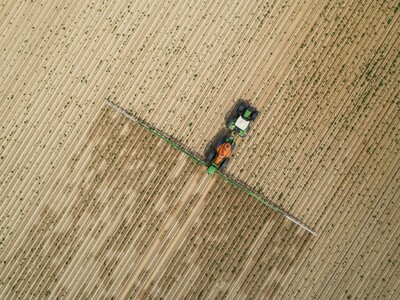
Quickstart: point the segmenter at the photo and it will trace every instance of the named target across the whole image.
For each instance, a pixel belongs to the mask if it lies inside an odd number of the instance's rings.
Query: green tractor
[[[207,157],[207,161],[210,165],[207,170],[208,174],[214,174],[216,170],[224,171],[228,164],[229,158],[231,154],[235,148],[236,144],[234,140],[234,136],[232,133],[231,135],[223,137],[216,146],[209,154]]]
[[[236,116],[231,119],[228,125],[228,129],[233,132],[237,132],[238,133],[240,137],[244,138],[248,133],[250,129],[250,122],[255,120],[256,119],[258,115],[258,111],[254,108],[243,103],[241,103],[238,108]]]

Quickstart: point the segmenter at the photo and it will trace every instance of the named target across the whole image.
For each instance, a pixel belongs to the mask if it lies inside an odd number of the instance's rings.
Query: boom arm
[[[203,166],[207,166],[207,164],[204,160],[194,153],[189,150],[171,136],[156,129],[145,121],[139,118],[134,116],[130,113],[108,99],[105,99],[106,103],[111,107],[128,118],[164,140],[175,148],[187,155],[197,163]],[[292,216],[281,208],[273,204],[264,197],[255,192],[252,188],[246,186],[246,184],[240,182],[224,174],[219,171],[217,172],[222,178],[230,183],[235,186],[239,188],[251,196],[262,202],[276,212],[282,215],[286,218],[303,228],[313,235],[317,235],[315,231],[305,224],[299,220]]]
[[[208,166],[207,165],[201,158],[199,158],[196,154],[192,153],[188,150],[182,145],[172,137],[164,133],[162,133],[158,130],[154,129],[151,125],[137,117],[133,116],[132,114],[120,107],[116,104],[112,102],[108,99],[105,99],[106,103],[111,107],[125,116],[136,123],[145,128],[171,145],[180,151],[186,154],[187,155],[197,163],[204,166]]]

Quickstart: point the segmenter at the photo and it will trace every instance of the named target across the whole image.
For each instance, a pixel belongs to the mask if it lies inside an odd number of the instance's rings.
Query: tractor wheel
[[[206,161],[209,163],[211,163],[215,157],[217,153],[216,152],[213,148],[212,150],[207,156]]]
[[[250,126],[249,126],[244,130],[240,130],[239,135],[240,137],[245,138],[250,130]]]
[[[254,111],[251,115],[250,117],[252,121],[256,120],[256,119],[258,115],[258,111]]]
[[[227,136],[225,136],[221,137],[221,138],[216,145],[216,148],[222,144],[226,141]]]
[[[239,115],[243,115],[242,114],[245,110],[246,108],[244,104],[242,104],[244,103],[240,104],[237,110],[237,112]]]
[[[226,158],[221,164],[219,169],[220,171],[224,171],[227,167],[229,163],[229,158]]]

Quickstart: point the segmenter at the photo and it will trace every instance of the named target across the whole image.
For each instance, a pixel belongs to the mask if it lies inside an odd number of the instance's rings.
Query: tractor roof
[[[240,116],[236,121],[235,124],[236,127],[242,130],[245,130],[249,125],[250,121],[245,120],[244,118]]]

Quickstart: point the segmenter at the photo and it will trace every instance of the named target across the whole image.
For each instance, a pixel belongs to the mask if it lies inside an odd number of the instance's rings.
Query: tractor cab
[[[217,170],[223,171],[227,167],[229,160],[229,158],[236,145],[234,140],[234,136],[230,135],[229,137],[224,136],[217,144],[215,149],[213,149],[207,157],[207,163],[211,163],[207,170],[208,174],[213,174]]]
[[[258,115],[258,111],[254,108],[246,105],[242,103],[243,104],[240,104],[237,110],[236,116],[232,118],[228,125],[229,130],[236,132],[242,137],[244,138],[248,133],[250,129],[250,122],[255,120],[256,119]]]

